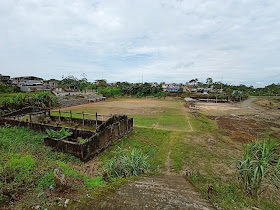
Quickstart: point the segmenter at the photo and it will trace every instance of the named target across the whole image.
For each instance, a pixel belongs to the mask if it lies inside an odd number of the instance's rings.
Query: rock
[[[65,206],[66,208],[69,203],[70,199],[66,199],[64,204],[64,208]]]
[[[61,190],[65,190],[67,186],[66,179],[65,181],[65,176],[61,170],[62,169],[54,169],[54,179],[56,186],[57,187]]]

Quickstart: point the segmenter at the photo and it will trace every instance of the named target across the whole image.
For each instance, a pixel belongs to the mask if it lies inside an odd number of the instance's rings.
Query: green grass
[[[170,172],[184,173],[186,169],[193,172],[193,176],[186,177],[202,194],[207,199],[207,185],[213,185],[215,191],[211,197],[212,202],[217,204],[225,209],[252,209],[252,207],[263,209],[279,209],[279,205],[277,202],[278,193],[264,194],[258,199],[248,197],[243,191],[239,184],[235,170],[233,159],[238,157],[242,151],[235,144],[231,144],[229,140],[220,134],[218,129],[216,123],[202,114],[196,117],[184,111],[181,101],[174,101],[175,107],[163,107],[155,108],[153,113],[147,114],[132,115],[135,125],[137,125],[151,128],[134,127],[131,133],[120,141],[115,143],[95,158],[96,162],[101,162],[100,170],[106,161],[112,159],[115,155],[114,151],[120,146],[125,152],[134,149],[139,149],[149,157],[150,170],[149,173],[155,174],[167,171],[166,161],[170,152]],[[0,144],[0,152],[10,148],[12,153],[20,153],[26,155],[30,155],[36,162],[37,170],[42,170],[40,174],[37,186],[43,188],[52,184],[52,171],[54,167],[61,167],[66,175],[73,180],[77,180],[90,190],[92,197],[101,195],[112,189],[122,183],[124,179],[115,179],[112,184],[103,184],[101,177],[87,178],[82,174],[71,167],[68,163],[74,157],[45,150],[40,139],[42,135],[31,131],[14,128],[8,132],[9,129],[5,128],[0,131],[0,139],[4,137],[5,140],[3,145]],[[190,131],[189,125],[185,114],[186,113],[195,132],[183,132]],[[9,147],[13,141],[20,142],[20,145],[15,144],[14,148]],[[7,135],[13,137],[9,138],[10,143],[5,143],[7,139]],[[23,145],[23,142],[32,142],[28,145]],[[160,130],[155,128],[158,127],[167,130]],[[79,186],[72,185],[78,190]]]
[[[101,177],[89,177],[78,172],[68,165],[69,162],[74,162],[81,163],[80,160],[71,155],[52,151],[51,149],[44,146],[43,139],[46,135],[46,134],[35,132],[25,128],[13,127],[0,127],[0,207],[7,201],[7,197],[3,195],[3,193],[7,194],[22,193],[25,191],[32,194],[30,201],[24,201],[25,205],[29,205],[28,202],[32,202],[32,196],[36,197],[38,193],[52,185],[55,186],[53,172],[55,168],[61,168],[68,179],[73,180],[74,178],[82,181],[75,185],[74,181],[69,182],[70,187],[83,191],[93,189],[98,186],[102,186],[104,183]]]

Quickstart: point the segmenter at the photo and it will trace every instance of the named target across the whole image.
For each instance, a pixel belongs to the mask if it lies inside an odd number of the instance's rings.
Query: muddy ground
[[[228,104],[220,103],[222,104],[210,103],[198,103],[197,107],[198,107],[201,112],[205,114],[211,119],[216,121],[221,133],[225,135],[230,137],[232,140],[240,142],[248,142],[263,138],[280,138],[280,111],[277,109],[268,109],[264,107],[258,105],[257,100],[263,100],[256,97],[250,97],[250,98],[240,103],[232,104]]]

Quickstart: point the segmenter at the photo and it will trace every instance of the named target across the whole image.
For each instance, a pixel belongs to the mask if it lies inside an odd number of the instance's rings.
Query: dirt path
[[[74,204],[71,209],[101,209],[112,210],[116,209],[120,210],[125,209],[125,210],[136,209],[189,209],[194,210],[201,209],[205,210],[210,209],[214,209],[210,202],[201,197],[200,193],[198,193],[194,187],[181,175],[175,174],[171,174],[167,175],[160,175],[140,178],[139,180],[133,181],[124,185],[115,192],[108,194],[103,197],[99,198],[95,200],[91,200],[82,206],[80,204],[76,206]]]
[[[239,104],[240,106],[241,107],[247,109],[254,109],[252,102],[257,99],[255,98],[257,97],[249,97],[249,98],[243,101]]]
[[[183,132],[187,132],[188,133],[193,131],[194,130],[189,131],[191,130],[187,130],[175,129],[164,128],[158,127],[144,126],[138,125],[134,125],[134,127],[143,128],[153,129],[158,130],[170,131]]]

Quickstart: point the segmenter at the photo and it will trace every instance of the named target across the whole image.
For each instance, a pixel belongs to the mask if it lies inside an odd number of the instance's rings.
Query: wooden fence
[[[86,120],[85,116],[93,116],[93,117],[96,122],[96,127],[99,119],[99,121],[105,121],[112,117],[112,113],[111,115],[105,115],[99,114],[96,112],[95,114],[80,112],[82,113],[76,112],[73,113],[71,110],[67,112],[68,111],[63,111],[59,110],[57,111],[51,111],[53,114],[54,112],[58,113],[59,121],[61,121],[61,117],[68,117],[66,116],[60,116],[63,114],[70,114],[68,115],[71,119],[74,118],[73,115],[81,115],[82,118],[81,118],[83,121],[83,125],[85,125],[85,118]]]

